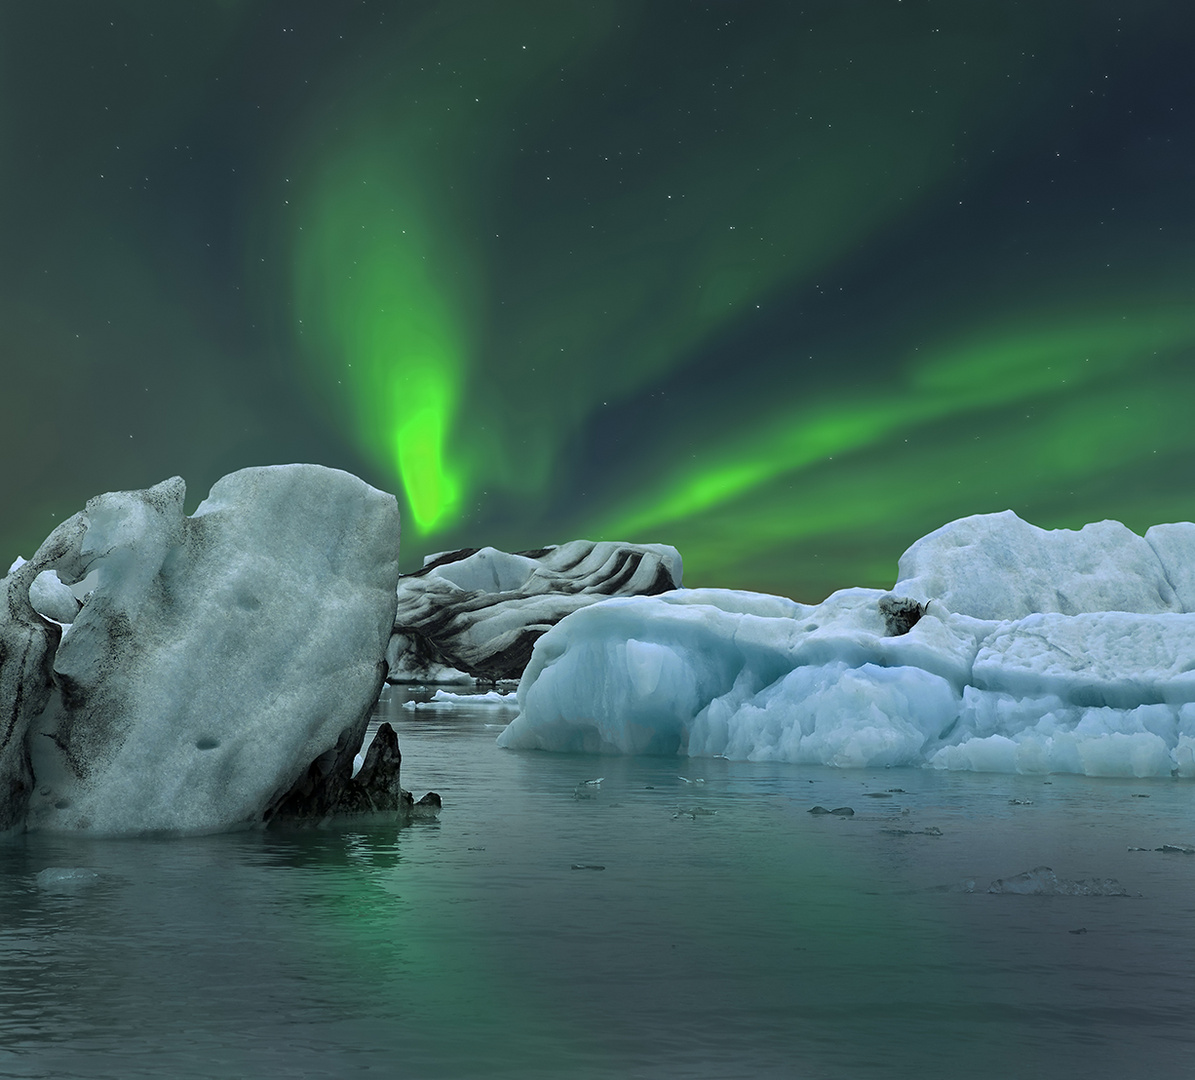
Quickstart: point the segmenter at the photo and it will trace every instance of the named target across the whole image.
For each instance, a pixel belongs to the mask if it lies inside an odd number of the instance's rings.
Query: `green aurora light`
[[[949,419],[1002,409],[1016,403],[1082,393],[1088,385],[1146,365],[1151,358],[1195,347],[1195,315],[1187,307],[1161,310],[1137,309],[1132,320],[1082,313],[1057,326],[1029,327],[1016,334],[1002,333],[998,326],[971,340],[944,345],[925,358],[906,363],[904,378],[883,393],[781,412],[744,438],[712,447],[707,461],[699,459],[677,473],[666,473],[635,509],[616,519],[610,527],[616,534],[637,535],[702,514],[781,477],[792,476],[823,461],[874,446],[898,434]],[[1035,455],[1061,472],[1102,468],[1104,455],[1069,433],[1047,454]],[[794,540],[811,529],[817,510],[790,524]],[[923,489],[934,481],[932,473],[912,486]],[[1107,423],[1091,423],[1097,433]]]
[[[367,71],[356,79],[353,120],[332,139],[324,126],[305,131],[296,158],[309,169],[292,229],[296,326],[320,397],[332,390],[346,397],[349,434],[369,459],[400,481],[419,537],[460,526],[470,501],[483,491],[541,504],[560,498],[567,448],[586,419],[674,373],[756,307],[815,279],[922,202],[944,182],[961,135],[977,103],[1026,59],[970,30],[944,44],[930,36],[909,34],[904,51],[894,51],[883,25],[860,26],[849,14],[832,15],[814,39],[800,19],[779,26],[780,38],[738,50],[727,69],[764,65],[767,92],[791,104],[782,139],[770,134],[774,113],[735,107],[742,124],[712,129],[683,120],[689,86],[665,87],[630,133],[638,157],[666,129],[676,130],[676,148],[628,185],[627,132],[603,117],[588,121],[581,91],[552,86],[565,60],[600,66],[613,33],[609,18],[577,36],[576,14],[546,13],[534,36],[495,21],[468,39],[468,77],[462,86],[430,74],[395,87]],[[677,521],[825,454],[867,443],[906,419],[907,403],[853,403],[807,415],[745,454],[730,447],[663,495],[634,493],[643,510],[606,515],[596,531],[628,537]],[[550,89],[554,105],[524,137],[542,150],[543,171],[529,172],[517,152],[495,149],[484,125],[526,129],[526,98]],[[511,224],[509,203],[526,199],[533,182],[543,201],[519,211],[517,250],[492,250]],[[549,157],[560,137],[552,121],[568,107],[580,111],[566,152]],[[941,97],[915,71],[948,66],[953,93]],[[926,416],[953,407],[949,392],[922,397]],[[712,156],[742,160],[743,167],[710,171],[701,164]],[[488,188],[475,173],[478,143],[487,147]],[[764,61],[782,46],[793,62],[778,70]],[[506,203],[493,208],[493,186],[506,189]],[[634,9],[611,5],[633,24]]]
[[[445,245],[432,243],[426,234],[426,211],[413,185],[403,183],[400,165],[380,169],[376,155],[365,161],[346,155],[321,177],[312,210],[295,243],[296,328],[307,348],[331,359],[351,408],[351,429],[365,453],[386,472],[401,479],[416,527],[427,534],[451,520],[459,505],[462,480],[449,461],[447,442],[458,406],[468,350],[463,320],[443,279],[452,276],[439,255]]]
[[[0,480],[6,555],[29,551],[92,494],[183,475],[197,497],[220,475],[245,465],[306,459],[348,469],[400,497],[405,569],[435,549],[486,544],[515,550],[582,537],[675,543],[685,558],[687,583],[754,587],[815,600],[842,584],[890,584],[901,549],[954,516],[1009,507],[1046,528],[1114,516],[1135,527],[1195,516],[1195,439],[1180,406],[1194,395],[1190,192],[1194,22],[1173,0],[1071,2],[1051,0],[1028,6],[878,1],[794,5],[417,0],[403,6],[187,3],[80,7],[67,22],[34,4],[7,9],[0,122],[12,151],[0,165],[5,285],[0,294],[6,394],[14,401],[44,400],[43,371],[56,372],[54,438],[42,409],[10,408],[5,443],[13,467]]]

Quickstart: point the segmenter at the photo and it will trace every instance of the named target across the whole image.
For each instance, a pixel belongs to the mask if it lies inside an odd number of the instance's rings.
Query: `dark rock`
[[[428,792],[415,803],[414,812],[418,815],[428,816],[437,814],[442,807],[442,800],[438,793],[434,792]]]
[[[920,620],[926,608],[915,599],[887,594],[879,599],[878,604],[880,613],[884,619],[887,636],[900,636],[906,634]]]
[[[356,752],[350,739],[315,760],[304,775],[267,815],[267,820],[279,823],[318,823],[335,816],[384,812],[409,817],[416,807],[412,794],[400,784],[401,756],[396,733],[390,723],[382,723],[367,751],[362,766],[355,777],[351,774]],[[429,792],[417,804],[422,812],[439,810],[441,803],[440,796]],[[362,739],[356,738],[355,747],[359,747]]]

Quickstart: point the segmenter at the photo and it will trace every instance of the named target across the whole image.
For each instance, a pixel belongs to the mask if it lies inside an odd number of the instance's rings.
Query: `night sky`
[[[674,543],[683,553],[686,584],[758,588],[814,602],[841,585],[892,585],[900,552],[917,537],[960,515],[1009,509],[1046,528],[1116,517],[1136,530],[1195,514],[1195,11],[1180,0],[722,0],[506,0],[318,2],[0,1],[0,417],[0,572],[94,494],[184,476],[192,509],[220,475],[250,465],[309,460],[349,470],[400,497],[404,570],[439,549],[490,544],[513,551],[580,537]]]

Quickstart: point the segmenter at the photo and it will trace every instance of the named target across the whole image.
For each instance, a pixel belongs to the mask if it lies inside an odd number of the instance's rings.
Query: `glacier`
[[[1146,777],[1195,776],[1195,523],[1155,525],[1142,538],[1114,520],[1092,523],[1079,530],[1043,530],[1008,512],[960,518],[915,542],[901,557],[892,590],[845,588],[813,606],[765,594],[715,589],[681,589],[651,597],[614,598],[570,614],[538,640],[518,688],[519,714],[497,739],[501,747],[609,754],[675,754],[857,767],[916,766],[975,771]],[[894,610],[914,612],[904,623],[890,617]]]

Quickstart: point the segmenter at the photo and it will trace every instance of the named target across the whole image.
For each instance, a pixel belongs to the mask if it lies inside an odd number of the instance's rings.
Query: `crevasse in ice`
[[[937,768],[1030,773],[1066,772],[1104,776],[1195,776],[1195,523],[1156,526],[1143,537],[1110,520],[1076,530],[1042,530],[1007,512],[959,519],[917,541],[902,557],[893,590],[845,589],[817,605],[733,590],[677,590],[657,597],[612,599],[570,615],[539,640],[518,690],[520,713],[498,740],[505,747],[601,753],[667,753],[864,767],[926,764]],[[878,602],[889,594],[923,603],[924,614],[907,633],[891,636]]]

